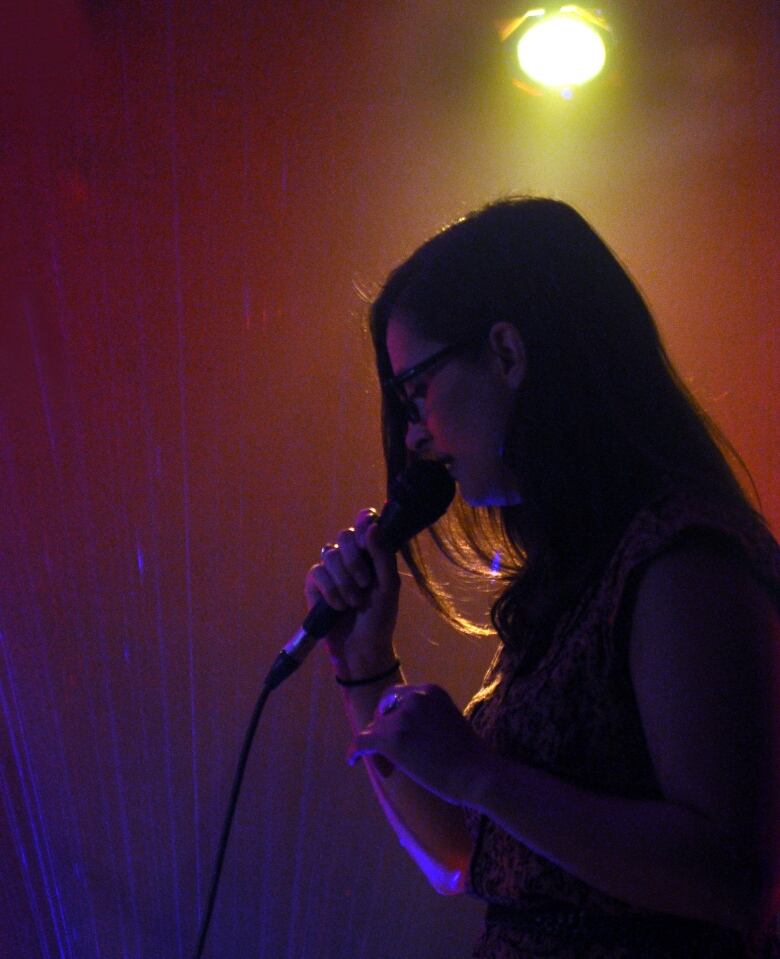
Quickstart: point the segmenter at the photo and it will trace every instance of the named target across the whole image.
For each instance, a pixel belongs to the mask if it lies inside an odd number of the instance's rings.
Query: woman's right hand
[[[393,637],[397,617],[400,582],[395,554],[382,541],[376,511],[366,508],[358,514],[354,527],[341,531],[332,547],[324,549],[320,562],[311,567],[305,579],[305,594],[309,609],[322,597],[330,606],[346,612],[327,637],[327,645],[337,671],[347,679],[378,673],[389,667],[394,660]]]

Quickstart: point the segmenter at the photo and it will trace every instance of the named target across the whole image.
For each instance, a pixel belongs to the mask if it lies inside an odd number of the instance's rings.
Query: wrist
[[[342,677],[336,674],[336,680],[339,685],[346,688],[363,687],[389,682],[397,678],[400,673],[401,665],[400,660],[396,658],[388,667],[378,672],[360,676],[347,678]]]
[[[331,653],[330,657],[335,676],[337,681],[350,683],[387,672],[392,672],[394,666],[400,669],[400,662],[393,648],[385,652],[375,654],[345,655],[341,653],[337,655]]]

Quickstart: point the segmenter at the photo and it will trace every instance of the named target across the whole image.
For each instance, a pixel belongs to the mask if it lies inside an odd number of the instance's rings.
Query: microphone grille
[[[443,463],[427,460],[417,460],[412,463],[408,469],[395,480],[390,489],[390,498],[380,521],[385,535],[396,548],[438,520],[446,511],[455,495],[455,483]]]

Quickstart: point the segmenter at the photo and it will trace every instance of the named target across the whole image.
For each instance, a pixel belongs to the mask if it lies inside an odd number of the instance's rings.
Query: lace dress
[[[730,514],[719,505],[679,493],[667,495],[639,513],[630,524],[600,580],[557,627],[548,653],[531,675],[516,676],[517,654],[500,645],[482,686],[465,711],[476,730],[497,750],[590,790],[637,799],[662,798],[645,741],[629,675],[626,620],[630,610],[632,590],[643,566],[686,536],[703,534],[737,550],[780,607],[780,550],[770,535],[758,524]],[[643,910],[601,892],[514,839],[485,816],[466,813],[476,842],[467,891],[489,903],[484,931],[473,952],[474,959],[508,959],[550,957],[557,959],[683,959],[780,955],[775,936],[768,931],[760,943],[745,944],[738,934],[716,925]]]

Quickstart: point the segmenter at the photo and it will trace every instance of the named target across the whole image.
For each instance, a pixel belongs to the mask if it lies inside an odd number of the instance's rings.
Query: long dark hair
[[[493,626],[504,641],[525,649],[528,669],[539,659],[552,625],[600,571],[632,516],[653,497],[676,485],[703,489],[753,513],[730,464],[740,459],[694,399],[672,367],[646,303],[622,265],[586,221],[571,206],[549,199],[520,197],[498,201],[463,218],[431,238],[389,276],[369,315],[380,383],[392,374],[385,341],[390,314],[398,310],[420,335],[445,344],[463,340],[496,321],[509,321],[519,329],[527,352],[527,371],[505,439],[505,459],[517,475],[523,505],[473,509],[458,498],[444,521],[431,531],[438,548],[461,569],[496,576],[496,556],[500,556],[498,575],[502,590],[491,611]],[[468,632],[479,628],[461,616],[431,572],[416,541],[404,549],[404,557],[420,588],[449,621]],[[388,483],[408,464],[403,410],[392,395],[383,396],[382,426]]]

